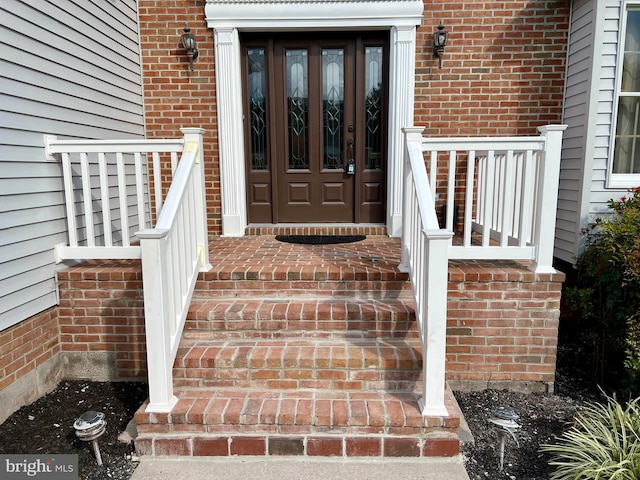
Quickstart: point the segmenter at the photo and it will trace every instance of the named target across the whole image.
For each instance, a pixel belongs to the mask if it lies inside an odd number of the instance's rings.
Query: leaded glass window
[[[287,103],[288,134],[289,146],[289,170],[309,169],[308,140],[308,57],[307,50],[301,49],[286,50]]]
[[[344,49],[322,49],[323,100],[323,169],[343,169],[343,136],[344,114]]]
[[[365,141],[365,168],[379,170],[382,168],[382,93],[383,88],[382,65],[382,47],[366,47],[365,52],[365,124],[366,128]]]
[[[265,50],[262,48],[250,48],[247,53],[248,59],[248,70],[249,112],[251,125],[250,138],[251,160],[251,168],[254,170],[268,170],[267,145],[266,107],[265,98],[266,85],[265,78]]]

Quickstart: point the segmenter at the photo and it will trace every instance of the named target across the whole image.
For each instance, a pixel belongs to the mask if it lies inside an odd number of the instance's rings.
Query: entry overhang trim
[[[416,26],[421,24],[424,3],[420,0],[320,0],[298,1],[276,0],[208,0],[205,9],[206,21],[210,28],[232,27],[240,29],[261,30],[297,30],[313,28],[319,29],[362,28],[401,26]]]

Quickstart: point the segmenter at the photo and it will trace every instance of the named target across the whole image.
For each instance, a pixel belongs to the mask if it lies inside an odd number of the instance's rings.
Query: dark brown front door
[[[298,34],[273,37],[249,37],[244,39],[245,95],[245,123],[247,159],[247,194],[249,219],[250,223],[383,223],[385,214],[386,90],[386,36],[353,35],[336,37],[328,34],[308,36]]]

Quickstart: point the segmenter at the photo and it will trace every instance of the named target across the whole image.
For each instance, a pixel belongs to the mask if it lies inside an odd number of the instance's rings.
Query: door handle
[[[352,137],[347,140],[347,174],[351,175],[355,175],[355,170],[354,147],[354,141]]]

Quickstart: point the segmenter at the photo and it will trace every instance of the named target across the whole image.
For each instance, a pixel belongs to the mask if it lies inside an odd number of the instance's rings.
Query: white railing
[[[187,313],[199,271],[209,269],[204,188],[204,171],[202,157],[202,133],[185,134],[185,147],[166,198],[155,228],[141,231],[136,234],[140,241],[142,257],[149,385],[149,403],[146,412],[170,412],[177,400],[173,393],[172,369]]]
[[[56,250],[58,261],[64,260],[141,258],[143,278],[149,390],[148,412],[170,412],[177,400],[173,393],[172,368],[198,273],[210,268],[209,261],[202,137],[204,130],[197,128],[182,128],[183,138],[175,140],[59,140],[54,137],[45,137],[47,155],[59,154],[62,162],[68,225],[69,245],[57,245]],[[161,170],[164,162],[170,163],[170,172]],[[154,218],[156,223],[154,228],[149,228]]]
[[[447,271],[448,267],[447,252],[453,233],[439,227],[434,204],[434,196],[431,191],[424,163],[421,141],[422,128],[404,128],[406,146],[403,176],[402,261],[400,269],[409,273],[415,304],[415,312],[420,334],[423,363],[423,387],[420,408],[424,416],[433,416],[448,415],[444,402],[446,337]]]
[[[54,155],[60,155],[64,183],[68,244],[57,245],[55,251],[56,261],[73,260],[140,258],[140,246],[132,244],[136,231],[150,227],[153,217],[157,218],[163,204],[163,173],[161,167],[163,161],[171,162],[172,172],[176,168],[179,153],[183,151],[184,139],[137,140],[61,140],[53,136],[45,136],[45,147],[48,158],[55,160]]]
[[[449,259],[494,259],[531,260],[535,272],[554,272],[552,265],[562,134],[566,126],[560,125],[539,126],[540,136],[524,137],[450,138],[443,139],[422,138],[422,151],[428,154],[426,161],[432,195],[443,216],[443,227],[456,232],[462,230],[461,240],[449,249]]]
[[[562,134],[566,126],[550,125],[538,128],[542,135],[535,137],[481,138],[422,138],[422,128],[412,127],[404,128],[405,144],[402,252],[401,269],[409,273],[415,304],[416,316],[421,336],[423,363],[423,390],[420,405],[423,415],[447,415],[444,403],[448,266],[448,259],[492,259],[529,260],[535,272],[555,272],[552,267]],[[453,234],[462,223],[462,241],[454,245]],[[440,207],[442,228],[438,220],[438,203]]]

